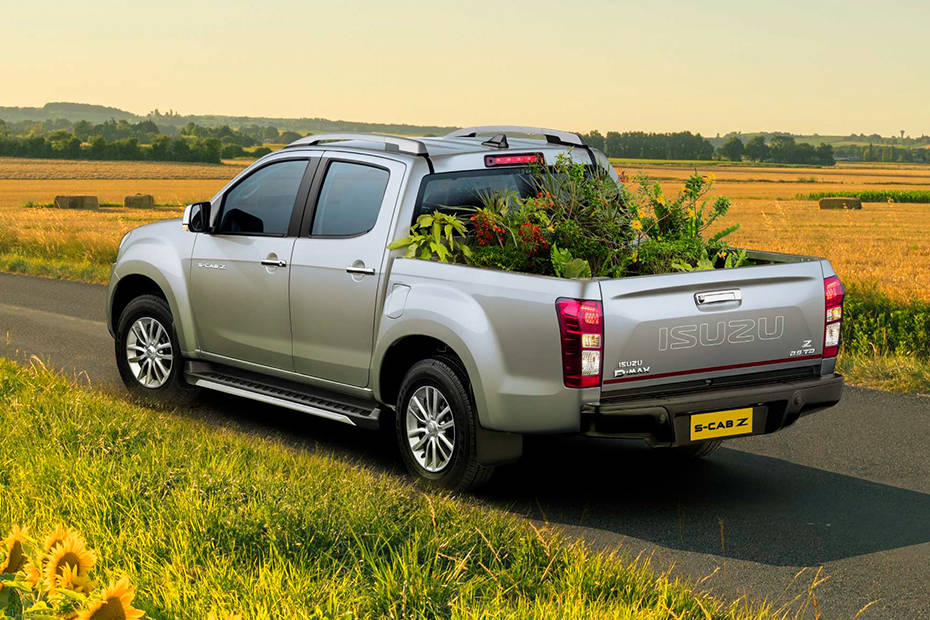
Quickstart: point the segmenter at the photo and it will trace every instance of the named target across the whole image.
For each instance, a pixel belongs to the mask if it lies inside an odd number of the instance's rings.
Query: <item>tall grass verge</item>
[[[930,303],[915,300],[905,301],[896,300],[868,285],[849,285],[844,306],[843,339],[843,353],[855,356],[878,356],[885,355],[909,357],[926,361],[930,359]]]
[[[80,389],[42,368],[27,369],[0,359],[0,425],[3,429],[0,464],[0,523],[20,523],[40,530],[60,521],[80,529],[104,560],[98,570],[102,578],[128,577],[140,588],[135,604],[154,618],[203,618],[212,610],[241,613],[248,618],[384,617],[717,618],[768,618],[774,613],[764,606],[720,602],[651,570],[647,563],[596,553],[549,530],[483,506],[472,500],[423,490],[393,476],[355,467],[320,452],[310,452],[270,439],[216,427],[178,413],[140,408],[100,393]]]

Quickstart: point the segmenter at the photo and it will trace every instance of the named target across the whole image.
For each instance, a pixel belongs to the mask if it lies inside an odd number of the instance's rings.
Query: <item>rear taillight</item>
[[[825,300],[825,323],[823,353],[823,357],[837,357],[840,343],[842,321],[843,305],[845,294],[845,289],[839,277],[833,276],[824,280]]]
[[[494,155],[487,155],[484,157],[485,167],[512,166],[526,165],[534,163],[543,163],[543,158],[541,153],[534,153],[530,154]]]
[[[601,302],[566,298],[559,298],[556,302],[560,333],[564,385],[570,388],[580,388],[597,387],[601,386],[603,346],[603,315]]]

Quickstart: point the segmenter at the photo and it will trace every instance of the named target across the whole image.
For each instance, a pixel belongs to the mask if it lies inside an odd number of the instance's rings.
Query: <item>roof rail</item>
[[[428,152],[426,144],[419,140],[373,133],[325,133],[306,136],[291,143],[284,148],[316,145],[325,141],[342,141],[355,140],[380,143],[384,144],[387,151],[395,151],[417,155],[427,156]]]
[[[538,127],[518,126],[476,126],[459,129],[446,135],[445,138],[466,137],[476,137],[480,134],[501,134],[514,133],[544,136],[549,143],[586,147],[586,144],[579,134],[575,133]]]

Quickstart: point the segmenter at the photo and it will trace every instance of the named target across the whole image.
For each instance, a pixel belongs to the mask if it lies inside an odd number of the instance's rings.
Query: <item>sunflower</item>
[[[43,546],[43,550],[47,554],[51,553],[55,546],[69,538],[80,540],[86,546],[86,542],[83,537],[78,531],[59,524],[55,528],[45,539]]]
[[[135,592],[127,579],[123,578],[113,584],[103,593],[102,597],[78,615],[76,620],[137,620],[144,615],[143,611],[135,608],[131,605]]]
[[[46,557],[44,569],[45,585],[47,590],[51,591],[58,587],[65,576],[65,567],[71,568],[68,574],[71,583],[80,585],[89,582],[89,573],[96,561],[96,557],[93,551],[88,549],[83,538],[75,533],[70,533],[57,543]]]
[[[33,587],[37,586],[42,577],[42,570],[32,562],[28,562],[22,569],[24,572],[26,581]]]
[[[56,576],[56,589],[51,591],[50,596],[56,597],[56,590],[66,590],[88,594],[97,586],[88,576],[80,576],[78,568],[72,568],[69,564],[64,564],[61,568],[61,573]]]
[[[15,525],[9,533],[0,543],[0,548],[3,552],[0,562],[0,574],[11,574],[16,573],[22,569],[26,561],[26,557],[23,550],[23,543],[26,542],[28,533],[26,528],[21,528]]]

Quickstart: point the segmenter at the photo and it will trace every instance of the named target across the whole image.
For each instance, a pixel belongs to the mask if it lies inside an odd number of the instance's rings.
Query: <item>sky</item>
[[[446,1],[291,0],[206,2],[165,0],[154,2],[0,0],[0,106],[40,106],[49,101],[70,101],[114,106],[136,113],[173,109],[185,114],[220,114],[277,117],[317,117],[362,121],[443,125],[516,124],[587,130],[697,131],[710,136],[731,131],[787,131],[804,134],[930,134],[930,1],[730,0],[673,1],[542,0]]]

